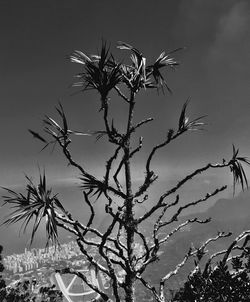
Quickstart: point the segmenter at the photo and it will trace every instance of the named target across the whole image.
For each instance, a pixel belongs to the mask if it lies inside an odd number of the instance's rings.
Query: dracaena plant
[[[44,148],[57,144],[68,162],[78,173],[84,200],[90,211],[89,220],[80,222],[73,216],[59,200],[59,196],[55,194],[47,187],[45,173],[41,178],[37,186],[27,177],[26,195],[7,189],[7,194],[4,198],[5,204],[13,206],[13,211],[4,223],[9,224],[22,221],[24,232],[29,224],[33,224],[31,235],[31,243],[42,221],[45,218],[48,243],[58,244],[58,229],[62,228],[74,235],[83,255],[96,272],[100,271],[110,279],[111,291],[106,291],[90,281],[84,274],[67,266],[60,272],[76,274],[104,301],[113,300],[131,302],[135,300],[135,282],[141,283],[157,302],[167,301],[165,296],[168,280],[177,273],[190,257],[197,256],[199,260],[205,252],[205,248],[209,243],[230,234],[221,233],[207,241],[199,248],[191,248],[174,270],[159,276],[159,286],[155,287],[144,276],[144,272],[150,269],[150,265],[159,259],[159,251],[173,236],[189,224],[201,224],[208,223],[210,219],[202,220],[195,218],[181,223],[163,236],[164,228],[176,222],[184,210],[207,201],[227,189],[226,184],[210,192],[205,192],[202,198],[180,205],[179,190],[191,180],[208,170],[228,169],[232,173],[234,186],[238,184],[244,189],[248,184],[242,164],[249,164],[248,159],[239,155],[239,151],[233,146],[232,158],[216,163],[209,163],[189,173],[170,188],[166,188],[141,216],[136,215],[135,207],[148,202],[148,192],[159,177],[150,165],[160,149],[165,148],[183,135],[198,130],[202,130],[204,126],[203,116],[191,119],[187,115],[188,100],[183,105],[176,129],[169,129],[161,143],[152,147],[146,159],[144,168],[145,176],[138,188],[134,188],[131,172],[131,162],[141,150],[143,142],[142,136],[137,146],[132,145],[132,138],[139,128],[153,121],[152,116],[140,121],[134,121],[134,112],[138,94],[142,91],[154,90],[159,93],[164,92],[164,88],[170,91],[165,71],[174,68],[179,64],[172,56],[178,49],[168,53],[163,51],[150,65],[142,52],[127,43],[119,42],[117,47],[125,54],[130,54],[129,63],[116,59],[111,53],[107,43],[103,43],[99,55],[89,55],[77,50],[72,53],[70,60],[79,65],[80,70],[73,85],[78,88],[80,93],[90,89],[96,91],[100,97],[100,111],[103,122],[103,129],[89,134],[71,130],[62,105],[57,106],[58,120],[45,116],[43,129],[46,136],[30,130],[31,134],[44,144]],[[102,178],[97,178],[80,163],[75,160],[69,148],[74,135],[95,135],[97,140],[106,138],[114,147],[114,151],[107,160]],[[124,132],[119,131],[115,125],[114,118],[111,114],[111,95],[127,105],[127,119]],[[105,211],[111,218],[111,222],[105,231],[101,232],[94,224],[96,200],[101,197],[105,202]],[[151,233],[146,233],[139,227],[153,217],[155,219]],[[92,247],[99,256],[98,259],[92,256],[87,247]],[[119,199],[118,207],[115,199]],[[94,235],[97,240],[92,240]],[[170,211],[171,215],[165,215]]]

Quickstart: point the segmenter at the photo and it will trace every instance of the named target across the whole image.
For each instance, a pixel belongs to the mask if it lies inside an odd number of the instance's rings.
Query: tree
[[[225,301],[229,302],[240,301],[245,302],[249,301],[250,295],[250,281],[249,272],[250,250],[247,244],[250,238],[249,235],[249,231],[245,231],[238,236],[226,250],[218,252],[210,256],[203,267],[197,266],[189,276],[183,287],[175,293],[173,300],[175,302],[184,302],[195,301],[199,302],[203,301],[210,302],[216,302]],[[222,259],[213,265],[212,263],[213,258],[223,255]],[[237,250],[241,252],[238,255],[229,257],[230,253]],[[238,244],[241,240],[245,239],[241,246]],[[200,262],[201,258],[197,257],[197,261]]]
[[[1,274],[0,276],[0,295],[1,301],[5,293],[5,290],[6,284]],[[2,254],[1,256],[3,248],[4,247],[0,246],[0,273],[2,273],[4,270],[4,265],[2,263]]]
[[[1,301],[4,302],[62,302],[63,300],[62,294],[59,290],[55,289],[55,286],[53,285],[49,287],[41,287],[37,293],[36,287],[37,283],[35,279],[31,280],[27,279],[26,280],[20,281],[13,285],[6,287],[4,291],[4,295],[2,297]]]
[[[30,130],[33,136],[44,143],[44,148],[52,144],[59,145],[69,165],[73,166],[80,174],[81,187],[85,202],[89,208],[90,212],[89,220],[84,222],[76,220],[47,185],[45,173],[41,174],[38,185],[34,184],[31,178],[27,177],[26,195],[6,188],[8,194],[4,198],[5,204],[12,205],[14,210],[4,224],[10,224],[23,221],[23,227],[25,232],[27,225],[32,224],[31,243],[42,220],[46,221],[47,242],[58,243],[58,229],[62,228],[75,235],[77,243],[82,253],[93,267],[107,276],[110,280],[112,295],[92,283],[84,274],[69,267],[65,267],[61,272],[76,274],[105,301],[112,299],[118,302],[123,300],[130,302],[135,301],[135,283],[140,282],[152,295],[159,302],[166,301],[165,290],[165,284],[172,276],[176,274],[189,258],[199,254],[211,242],[220,238],[229,236],[230,234],[221,233],[207,241],[199,248],[190,248],[183,260],[173,271],[169,272],[159,278],[159,289],[152,285],[143,275],[150,265],[158,260],[160,248],[169,241],[172,236],[189,224],[207,224],[209,220],[190,219],[179,225],[162,238],[158,235],[166,227],[176,222],[184,210],[202,203],[217,195],[227,189],[226,185],[219,187],[212,192],[206,192],[203,198],[179,206],[179,190],[192,179],[211,169],[215,170],[229,168],[233,175],[234,186],[239,183],[243,190],[247,185],[247,179],[241,163],[250,163],[245,157],[239,156],[239,150],[234,147],[232,157],[228,160],[223,159],[220,163],[210,163],[189,173],[174,186],[165,190],[155,202],[140,217],[135,214],[135,207],[146,203],[151,186],[157,181],[158,177],[152,167],[152,163],[158,151],[167,146],[178,138],[192,130],[201,130],[204,125],[201,117],[190,120],[187,115],[188,101],[184,103],[176,129],[169,129],[161,143],[152,147],[145,163],[145,178],[137,189],[132,188],[133,180],[131,173],[131,162],[141,150],[144,139],[140,136],[138,146],[133,145],[133,138],[139,128],[154,120],[150,117],[138,122],[134,121],[135,106],[137,102],[137,95],[143,90],[147,92],[152,89],[161,92],[165,88],[171,92],[162,70],[175,67],[179,64],[171,55],[180,49],[167,53],[163,52],[152,64],[147,64],[146,59],[141,52],[132,46],[123,42],[119,43],[118,49],[131,52],[130,63],[126,64],[119,61],[112,55],[107,44],[103,42],[100,54],[90,56],[80,51],[75,51],[70,57],[71,61],[80,65],[83,70],[77,75],[78,81],[74,83],[73,87],[80,87],[81,91],[94,90],[100,95],[100,109],[105,129],[92,133],[97,139],[106,138],[114,148],[114,152],[109,158],[106,163],[103,179],[99,179],[85,169],[83,165],[74,159],[70,150],[70,146],[73,135],[85,135],[83,133],[70,130],[65,112],[61,104],[56,108],[60,121],[56,121],[47,115],[44,120],[44,130],[50,139],[36,132]],[[110,116],[110,110],[112,106],[111,97],[117,92],[117,98],[127,105],[127,120],[124,132],[119,131],[115,125],[114,118]],[[94,201],[102,196],[105,200],[105,211],[111,218],[111,222],[103,233],[92,224],[96,214]],[[155,218],[150,237],[144,233],[141,225],[153,217]],[[101,260],[94,258],[87,247],[95,249]],[[165,214],[171,209],[176,209],[173,215],[168,219]],[[121,181],[123,175],[125,180]]]

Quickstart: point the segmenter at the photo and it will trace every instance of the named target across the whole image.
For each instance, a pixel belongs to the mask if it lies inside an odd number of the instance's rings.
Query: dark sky
[[[24,173],[36,177],[38,173],[38,165],[46,170],[52,184],[65,186],[75,181],[76,172],[67,168],[65,160],[59,152],[51,153],[48,149],[39,154],[42,145],[31,138],[28,128],[38,131],[41,127],[44,114],[56,117],[54,108],[60,98],[73,128],[82,132],[102,129],[101,115],[98,111],[100,105],[97,94],[89,92],[72,96],[73,91],[69,86],[73,80],[73,75],[80,71],[80,66],[70,63],[67,57],[75,49],[81,50],[87,53],[96,53],[102,38],[110,42],[115,54],[123,58],[127,53],[115,50],[116,42],[121,40],[131,44],[140,49],[149,60],[153,62],[163,50],[167,51],[180,47],[187,47],[176,55],[181,64],[176,71],[167,73],[168,82],[174,93],[157,96],[156,91],[142,92],[138,98],[136,120],[152,116],[157,119],[141,133],[144,137],[144,147],[141,155],[133,165],[135,179],[139,182],[143,175],[143,161],[150,150],[150,145],[161,142],[169,127],[176,127],[178,123],[178,115],[185,100],[191,96],[188,112],[192,118],[206,114],[207,131],[189,133],[168,148],[160,152],[154,163],[155,170],[162,176],[162,181],[168,184],[178,179],[187,172],[199,167],[209,161],[215,162],[230,157],[233,143],[240,148],[242,155],[250,155],[250,141],[249,137],[250,123],[250,2],[246,0],[163,0],[151,1],[133,0],[124,1],[116,0],[90,1],[82,0],[25,1],[0,0],[0,34],[1,38],[0,75],[1,84],[0,95],[1,108],[0,113],[0,125],[2,135],[0,153],[0,186],[19,187],[24,183]],[[73,151],[74,157],[98,175],[102,175],[102,169],[109,154],[110,149],[104,141],[98,143],[91,137],[76,137]],[[202,189],[210,191],[216,185],[231,181],[228,171],[218,174],[211,172],[192,182],[188,190],[190,194]],[[112,103],[116,125],[121,128],[125,109],[116,99]]]

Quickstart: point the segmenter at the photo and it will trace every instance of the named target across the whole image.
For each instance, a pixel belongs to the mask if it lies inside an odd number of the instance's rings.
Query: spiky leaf
[[[26,195],[19,193],[7,188],[4,188],[9,195],[3,196],[4,200],[4,205],[10,205],[13,211],[7,217],[3,224],[8,225],[13,224],[18,222],[22,222],[21,229],[20,231],[26,232],[28,226],[31,225],[32,229],[31,234],[30,244],[32,244],[36,233],[43,220],[45,220],[45,224],[47,236],[47,245],[51,242],[55,244],[59,243],[58,242],[58,238],[57,223],[55,212],[57,210],[64,213],[65,209],[58,199],[56,195],[52,195],[52,190],[47,188],[45,173],[42,175],[40,175],[40,179],[38,185],[36,186],[29,177],[25,176],[28,182],[26,186]]]
[[[245,188],[248,188],[248,182],[242,163],[245,164],[250,165],[250,162],[248,158],[246,157],[238,156],[239,152],[239,149],[236,149],[234,145],[233,146],[233,154],[232,158],[229,163],[230,169],[233,175],[233,184],[234,194],[235,192],[235,188],[238,183],[244,191]]]
[[[84,190],[88,191],[88,194],[95,196],[96,194],[96,200],[99,199],[100,196],[106,192],[107,188],[107,187],[106,183],[98,180],[95,177],[91,176],[84,176],[80,177],[80,179],[82,182],[81,188]]]
[[[184,104],[179,118],[178,131],[183,132],[189,130],[193,130],[191,131],[198,130],[202,130],[202,128],[199,128],[205,125],[206,124],[200,121],[207,116],[201,116],[195,119],[190,121],[186,114],[186,112],[187,106],[189,102],[189,98]]]

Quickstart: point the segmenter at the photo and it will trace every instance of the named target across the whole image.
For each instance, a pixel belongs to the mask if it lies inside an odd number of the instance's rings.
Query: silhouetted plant
[[[0,246],[0,300],[1,302],[5,294],[5,290],[6,284],[4,279],[3,278],[2,274],[1,274],[4,270],[4,266],[2,262],[2,254],[3,248],[4,247]]]
[[[42,302],[61,302],[63,301],[63,297],[62,292],[56,289],[55,285],[53,285],[49,287],[41,287],[39,290],[39,294],[41,301]]]
[[[204,301],[209,302],[222,302],[220,301],[231,302],[237,301],[246,302],[250,300],[250,277],[248,268],[249,262],[249,246],[247,246],[249,238],[249,231],[245,231],[236,238],[230,246],[226,250],[218,252],[210,256],[208,260],[205,264],[198,267],[190,274],[185,282],[183,287],[178,290],[171,301],[176,302],[189,302],[193,301],[200,302]],[[217,257],[223,257],[220,261],[214,264],[211,262]],[[235,251],[241,251],[238,255],[230,257],[230,253]],[[245,238],[245,242],[240,246],[238,243]]]
[[[10,286],[7,286],[5,290],[5,294],[2,300],[0,301],[5,302],[63,302],[63,300],[62,293],[58,290],[56,289],[54,285],[47,287],[41,287],[38,292],[36,287],[37,283],[35,279],[31,280],[26,279]]]
[[[100,96],[100,111],[102,115],[104,129],[90,133],[84,133],[70,130],[65,112],[61,103],[56,109],[59,116],[59,122],[46,115],[44,121],[44,131],[48,138],[30,129],[31,134],[45,144],[43,148],[57,144],[61,149],[68,163],[77,170],[85,203],[89,206],[90,214],[88,222],[79,222],[65,208],[59,200],[58,195],[52,193],[51,189],[47,187],[45,174],[41,176],[38,185],[34,184],[28,176],[27,180],[26,195],[6,188],[8,194],[4,198],[6,204],[12,206],[13,212],[4,224],[10,224],[22,221],[24,232],[29,224],[33,224],[31,236],[31,243],[42,220],[46,220],[47,243],[58,243],[58,228],[65,229],[75,236],[81,252],[93,267],[109,277],[113,293],[109,293],[98,287],[82,273],[68,267],[64,268],[62,272],[75,274],[81,278],[90,288],[96,292],[103,301],[107,301],[111,298],[118,302],[124,299],[128,302],[135,301],[135,283],[139,281],[157,302],[166,302],[165,285],[172,276],[177,274],[189,259],[197,255],[197,266],[202,259],[207,245],[216,240],[231,234],[221,233],[205,242],[198,248],[191,247],[184,256],[183,260],[177,265],[175,269],[159,277],[159,288],[155,287],[144,277],[144,273],[152,263],[158,261],[160,248],[170,240],[172,236],[189,224],[199,224],[208,223],[211,219],[201,220],[195,218],[186,220],[163,237],[159,235],[165,227],[176,222],[184,210],[202,203],[217,195],[226,189],[226,185],[217,188],[211,192],[206,192],[202,198],[179,205],[180,195],[179,190],[192,179],[211,169],[215,170],[229,168],[233,176],[233,185],[240,184],[243,190],[247,185],[247,179],[242,164],[249,164],[248,159],[239,155],[239,151],[233,146],[233,156],[227,160],[223,159],[220,163],[209,163],[189,173],[181,179],[172,187],[166,188],[157,199],[153,201],[141,216],[136,215],[135,207],[147,202],[148,196],[147,192],[159,177],[151,166],[157,152],[188,132],[196,130],[200,130],[204,127],[203,116],[198,118],[190,119],[187,114],[188,100],[182,107],[176,129],[169,129],[161,143],[152,147],[145,162],[144,170],[145,176],[138,188],[132,188],[133,178],[131,174],[131,162],[140,151],[143,145],[143,137],[139,138],[138,144],[134,146],[132,138],[139,128],[154,120],[150,117],[134,123],[135,106],[137,102],[137,96],[142,90],[147,92],[152,89],[159,92],[164,91],[164,87],[171,91],[163,73],[163,69],[174,69],[179,63],[171,56],[176,50],[168,53],[162,52],[156,60],[150,65],[142,52],[127,43],[120,42],[117,48],[130,52],[130,63],[126,64],[117,60],[104,42],[99,55],[87,55],[80,51],[75,51],[70,57],[71,61],[80,64],[82,71],[76,75],[77,80],[72,86],[80,87],[80,91],[95,90]],[[102,178],[97,178],[82,165],[73,158],[70,149],[71,141],[74,135],[91,135],[95,135],[97,140],[105,137],[114,148],[113,154],[108,158]],[[110,117],[111,99],[111,92],[117,93],[118,97],[127,107],[127,119],[124,133],[116,128],[114,117]],[[101,197],[105,198],[105,211],[111,218],[111,222],[104,232],[99,231],[94,225],[95,205],[93,201]],[[152,216],[156,217],[150,236],[139,227]],[[225,263],[220,269],[213,271],[214,279],[223,282],[219,277],[223,275],[230,279]],[[92,247],[100,257],[101,261],[97,261],[89,251],[88,247]],[[197,271],[191,282],[204,283]],[[164,214],[173,209],[177,209],[169,218]],[[136,248],[134,243],[139,243],[141,247],[141,253]],[[119,200],[119,207],[114,201]],[[94,235],[98,240],[91,239]]]

